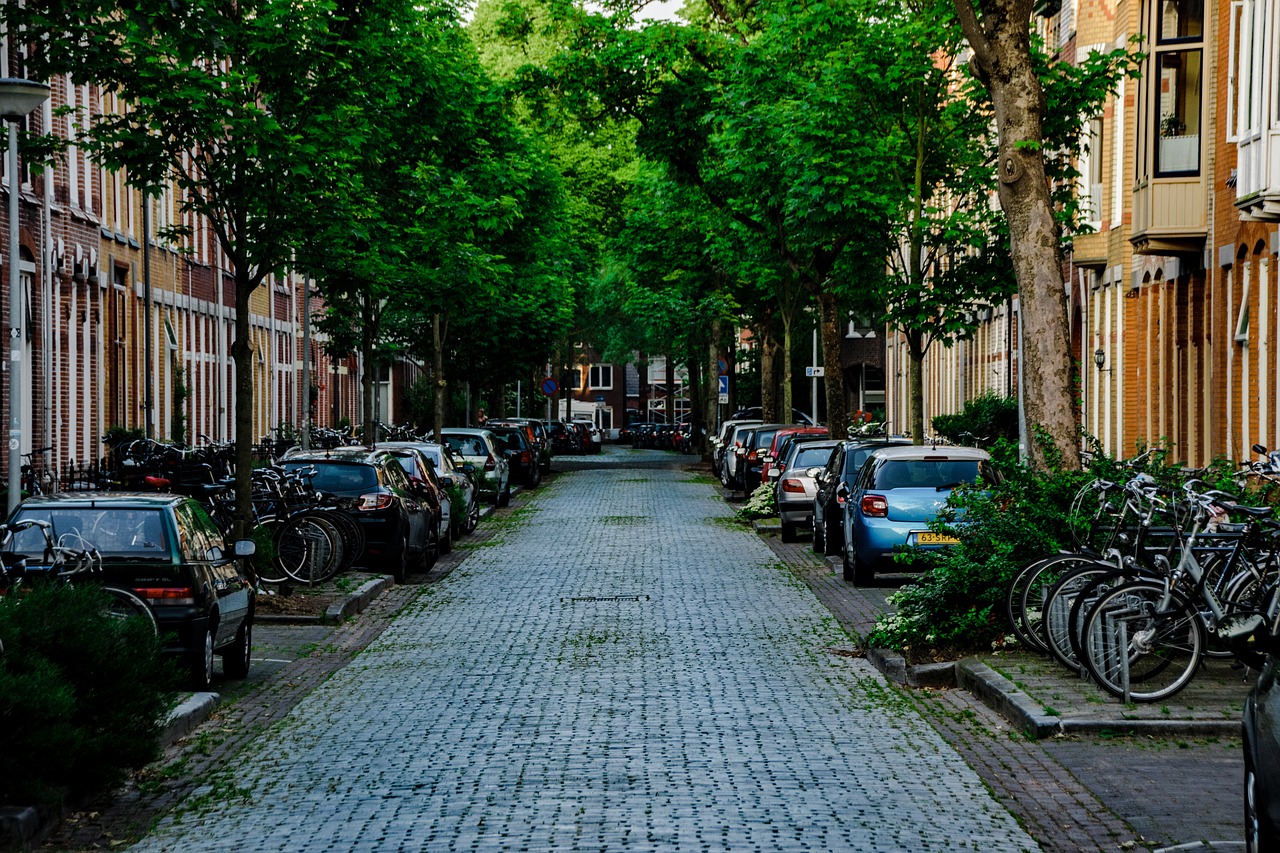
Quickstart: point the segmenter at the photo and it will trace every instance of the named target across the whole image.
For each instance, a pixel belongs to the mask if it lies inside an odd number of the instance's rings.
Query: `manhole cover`
[[[583,596],[564,598],[561,599],[562,603],[578,604],[579,603],[638,603],[651,600],[649,595],[619,595],[615,596]]]

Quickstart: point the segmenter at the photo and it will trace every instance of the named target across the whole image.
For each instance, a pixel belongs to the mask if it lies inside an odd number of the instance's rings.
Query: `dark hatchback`
[[[522,425],[495,423],[491,421],[485,425],[496,437],[508,461],[511,479],[533,489],[541,483],[542,473],[537,446],[533,443],[531,430]]]
[[[886,447],[911,445],[910,439],[888,437],[876,439],[860,439],[844,441],[835,451],[824,468],[815,474],[815,491],[813,515],[813,550],[819,554],[833,555],[842,553],[844,539],[843,532],[844,506],[855,479],[865,461],[875,450]]]
[[[432,514],[400,464],[391,453],[357,447],[289,454],[279,465],[287,470],[314,468],[313,486],[360,525],[365,537],[365,548],[356,563],[376,571],[387,571],[400,583],[405,582],[410,567],[424,568],[433,555]]]
[[[166,494],[67,494],[26,499],[15,511],[10,521],[32,519],[49,522],[54,538],[79,548],[78,540],[92,545],[102,556],[102,581],[133,590],[152,610],[169,653],[179,657],[197,689],[206,689],[212,679],[215,654],[222,657],[225,676],[241,679],[248,675],[256,597],[246,560],[255,551],[251,539],[229,543],[203,506],[191,498]],[[35,527],[16,533],[7,550],[24,556],[34,565],[44,558],[45,539]]]

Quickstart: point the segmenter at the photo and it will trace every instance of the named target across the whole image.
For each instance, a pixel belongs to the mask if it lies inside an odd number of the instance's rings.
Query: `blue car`
[[[877,571],[891,563],[895,552],[902,546],[912,546],[930,550],[947,547],[958,542],[954,537],[929,531],[929,524],[944,507],[953,487],[976,483],[994,483],[996,475],[986,451],[964,447],[926,446],[883,447],[869,455],[854,481],[844,508],[844,542],[843,577],[859,586],[872,584]]]

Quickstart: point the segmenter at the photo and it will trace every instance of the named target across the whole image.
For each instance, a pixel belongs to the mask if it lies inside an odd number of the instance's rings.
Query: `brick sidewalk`
[[[1246,674],[1221,661],[1210,661],[1188,688],[1165,704],[1125,705],[1044,657],[1027,653],[994,653],[980,658],[1009,679],[1008,689],[1022,691],[1045,710],[1094,723],[1108,738],[1060,737],[1045,742],[1027,739],[1006,720],[964,689],[903,690],[953,748],[959,752],[1046,851],[1117,850],[1156,850],[1210,840],[1234,850],[1242,837],[1240,784],[1242,769],[1238,739],[1125,737],[1140,720],[1228,721],[1234,730],[1250,683]],[[858,588],[843,580],[837,567],[813,552],[807,543],[782,543],[776,534],[764,533],[760,537],[800,577],[847,631],[860,640],[889,607],[885,600],[902,581],[889,578],[874,588]]]

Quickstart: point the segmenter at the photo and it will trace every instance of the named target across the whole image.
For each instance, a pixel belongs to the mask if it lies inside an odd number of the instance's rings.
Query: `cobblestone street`
[[[284,721],[257,738],[227,772],[216,774],[135,850],[847,850],[1038,849],[951,746],[864,661],[831,652],[852,646],[831,615],[755,534],[725,523],[731,512],[705,478],[663,469],[608,470],[608,458],[549,482],[443,581],[424,587],[376,641],[302,701]]]

